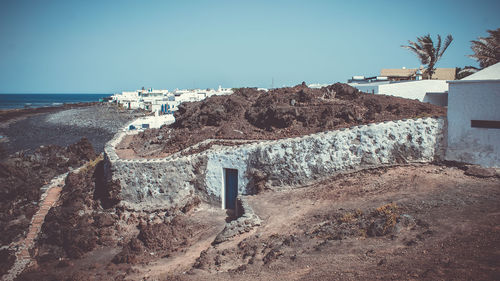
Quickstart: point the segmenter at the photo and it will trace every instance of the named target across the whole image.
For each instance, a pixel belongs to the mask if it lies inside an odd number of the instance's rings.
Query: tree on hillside
[[[451,43],[453,39],[452,35],[448,35],[445,39],[444,43],[441,47],[442,40],[440,35],[436,35],[438,40],[436,46],[434,46],[434,42],[429,34],[424,36],[418,37],[416,42],[409,40],[409,46],[402,45],[401,47],[408,49],[417,55],[423,65],[426,65],[426,70],[425,72],[428,76],[430,80],[435,71],[435,65],[440,59],[443,55],[445,51]]]
[[[475,59],[479,62],[481,68],[484,68],[500,62],[500,28],[494,30],[486,30],[491,35],[488,37],[479,37],[478,40],[471,40],[472,45],[471,47],[474,53],[473,55],[468,56]]]

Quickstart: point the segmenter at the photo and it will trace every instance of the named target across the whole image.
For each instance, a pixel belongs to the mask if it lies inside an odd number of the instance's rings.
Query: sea
[[[102,98],[111,96],[111,94],[79,94],[73,93],[71,94],[0,94],[0,110],[10,109],[27,108],[37,108],[42,107],[57,106],[65,104],[87,102],[97,102]]]

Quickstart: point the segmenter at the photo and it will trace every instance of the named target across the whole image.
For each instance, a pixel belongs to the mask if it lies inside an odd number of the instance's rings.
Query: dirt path
[[[168,276],[175,274],[183,274],[191,268],[201,253],[203,251],[209,248],[217,235],[224,227],[224,223],[226,215],[224,210],[215,208],[208,205],[203,205],[197,209],[190,219],[194,223],[203,223],[204,227],[199,229],[199,230],[194,236],[196,242],[186,249],[175,253],[168,257],[152,262],[145,266],[143,265],[134,266],[136,273],[128,275],[126,279],[129,280],[138,280],[146,276],[155,280],[168,280]]]
[[[412,280],[498,280],[500,273],[500,177],[478,178],[465,175],[463,171],[454,167],[430,165],[416,165],[401,167],[383,168],[336,177],[324,182],[302,188],[279,192],[266,192],[250,197],[248,201],[257,215],[263,220],[262,225],[251,232],[210,248],[204,256],[197,270],[170,279],[179,280]],[[366,215],[375,210],[388,205],[396,206],[399,223],[393,232],[386,235],[368,235],[364,230],[373,220],[362,221],[362,217],[356,217],[357,211]]]
[[[51,183],[41,188],[45,190],[40,199],[41,203],[39,209],[32,219],[30,225],[26,238],[18,242],[17,243],[16,261],[12,267],[2,280],[7,281],[14,280],[20,272],[21,273],[32,261],[29,251],[34,245],[34,242],[40,231],[44,221],[45,217],[50,209],[53,207],[58,200],[62,189],[64,185],[64,181],[68,173],[65,173],[54,178]]]

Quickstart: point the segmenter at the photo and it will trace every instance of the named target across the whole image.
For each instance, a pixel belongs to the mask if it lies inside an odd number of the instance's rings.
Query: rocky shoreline
[[[41,206],[39,200],[43,188],[55,175],[67,172],[83,164],[96,158],[99,153],[103,151],[104,144],[127,123],[133,119],[144,115],[145,112],[125,110],[111,104],[97,103],[81,103],[61,106],[31,109],[20,109],[0,111],[0,136],[0,198],[0,226],[4,231],[0,242],[0,275],[5,274],[15,261],[16,243],[21,243],[30,225],[30,220]],[[94,179],[86,179],[78,184],[93,183]]]
[[[66,146],[79,141],[82,137],[86,137],[94,147],[97,153],[102,152],[106,142],[128,122],[145,114],[139,111],[133,111],[121,109],[111,104],[99,103],[83,103],[81,104],[67,105],[59,107],[1,111],[0,116],[2,123],[0,126],[0,159],[4,159],[14,153],[21,151],[32,151],[42,145],[53,145]]]

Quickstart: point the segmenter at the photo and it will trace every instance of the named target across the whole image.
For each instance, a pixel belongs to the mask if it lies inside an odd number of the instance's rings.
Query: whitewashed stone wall
[[[223,168],[238,169],[239,194],[249,194],[253,192],[251,169],[257,169],[264,175],[270,188],[278,188],[298,186],[330,176],[336,172],[392,164],[418,162],[429,162],[443,157],[445,148],[445,120],[441,118],[421,118],[366,125],[294,138],[246,144],[235,146],[214,146],[209,150],[196,154],[180,157],[173,156],[154,160],[120,160],[114,151],[114,147],[122,137],[118,135],[105,148],[114,178],[120,180],[122,188],[123,204],[129,207],[142,209],[169,208],[173,206],[182,206],[194,193],[223,202]]]

